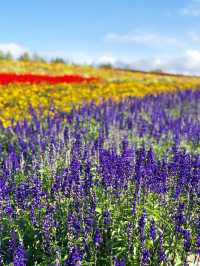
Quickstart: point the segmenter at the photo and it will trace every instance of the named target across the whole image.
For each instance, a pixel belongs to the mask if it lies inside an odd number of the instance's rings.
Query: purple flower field
[[[172,94],[162,94],[158,96],[146,96],[142,99],[128,98],[119,103],[114,103],[111,99],[98,106],[94,103],[86,104],[77,110],[73,109],[70,113],[58,112],[51,107],[48,117],[43,118],[30,106],[31,121],[22,121],[7,128],[0,126],[0,265],[12,265],[16,266],[31,265],[101,266],[148,265],[200,265],[200,218],[200,91],[189,90]]]

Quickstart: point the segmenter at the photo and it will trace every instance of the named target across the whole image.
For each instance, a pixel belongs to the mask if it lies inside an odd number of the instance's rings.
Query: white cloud
[[[191,16],[196,17],[200,16],[200,1],[198,0],[193,0],[188,4],[189,5],[180,9],[180,14],[184,16]]]
[[[109,54],[105,54],[105,55],[100,56],[96,58],[96,62],[94,63],[99,64],[104,64],[109,63],[114,64],[118,61],[117,60],[113,55]]]
[[[187,50],[178,56],[174,57],[158,57],[160,56],[143,59],[139,59],[134,61],[131,65],[132,67],[137,69],[137,68],[145,70],[160,69],[161,69],[168,72],[175,73],[180,73],[196,75],[200,75],[200,50],[194,50],[190,49],[192,50]]]
[[[19,56],[25,52],[26,52],[30,51],[26,48],[18,44],[14,43],[0,43],[0,51],[4,52],[5,53],[10,52],[14,57],[18,57]]]
[[[158,56],[150,56],[142,57],[142,56],[138,58],[137,53],[129,56],[128,60],[124,60],[120,58],[114,58],[117,65],[119,61],[125,64],[129,63],[132,68],[144,70],[161,69],[164,71],[170,72],[181,73],[200,74],[200,49],[198,48],[200,43],[200,36],[197,32],[193,31],[185,33],[184,35],[176,38],[168,36],[164,36],[161,34],[157,34],[153,33],[149,34],[145,34],[140,31],[135,31],[135,33],[123,34],[119,34],[111,33],[106,35],[104,40],[116,43],[124,44],[124,43],[148,45],[153,48],[160,52]],[[200,0],[197,0],[192,2],[200,5]],[[173,47],[173,54],[169,51]],[[164,55],[168,50],[168,56]],[[163,56],[161,53],[162,50]],[[161,48],[164,47],[164,49]]]
[[[122,34],[110,33],[108,34],[103,38],[107,41],[117,43],[122,43],[137,44],[164,45],[162,44],[167,45],[180,46],[182,43],[177,40],[177,38],[165,36],[159,35],[161,34],[149,33],[140,33],[136,32],[134,33]]]

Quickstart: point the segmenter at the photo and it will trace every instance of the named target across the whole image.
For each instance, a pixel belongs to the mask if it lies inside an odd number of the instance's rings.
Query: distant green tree
[[[102,63],[104,64],[99,64],[99,68],[112,69],[113,67],[111,63]]]
[[[38,62],[46,62],[46,60],[41,56],[36,53],[35,52],[32,56],[32,60]]]
[[[60,57],[56,57],[56,58],[51,59],[51,63],[60,63],[65,64],[66,63],[64,59]]]
[[[7,52],[5,55],[5,60],[13,60],[13,57],[11,52]]]
[[[18,59],[20,61],[31,61],[31,58],[28,52],[24,52]]]
[[[0,52],[0,60],[4,60],[5,58],[5,53],[1,51]]]

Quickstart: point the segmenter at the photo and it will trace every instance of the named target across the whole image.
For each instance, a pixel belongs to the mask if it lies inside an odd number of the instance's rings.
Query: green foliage
[[[0,60],[5,60],[5,56],[6,57],[4,53],[1,51],[0,52]]]
[[[92,120],[85,120],[83,124],[83,128],[86,128],[87,130],[87,139],[89,140],[93,139],[91,140],[95,140],[97,139],[99,135],[100,123],[94,119],[90,119]]]
[[[2,51],[0,51],[0,60],[12,60],[13,58],[12,54],[10,52],[6,52],[6,53]]]
[[[31,61],[31,58],[28,52],[24,52],[18,59],[20,61]]]
[[[66,63],[64,59],[60,57],[56,57],[56,58],[51,59],[51,63],[56,64],[65,64]]]
[[[32,61],[45,63],[46,61],[43,57],[36,53],[33,54],[31,60],[32,58]]]
[[[99,66],[99,68],[108,69],[112,69],[113,67],[111,63],[105,63],[103,64],[99,64],[98,68]]]

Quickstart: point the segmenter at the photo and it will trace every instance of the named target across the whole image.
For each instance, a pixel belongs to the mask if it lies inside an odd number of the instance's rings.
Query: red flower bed
[[[88,82],[95,81],[99,78],[91,77],[84,77],[80,75],[71,75],[55,76],[43,75],[29,74],[25,74],[5,73],[0,73],[0,84],[17,83],[29,83],[33,84],[42,83],[44,82],[52,84],[63,83],[75,83]]]

